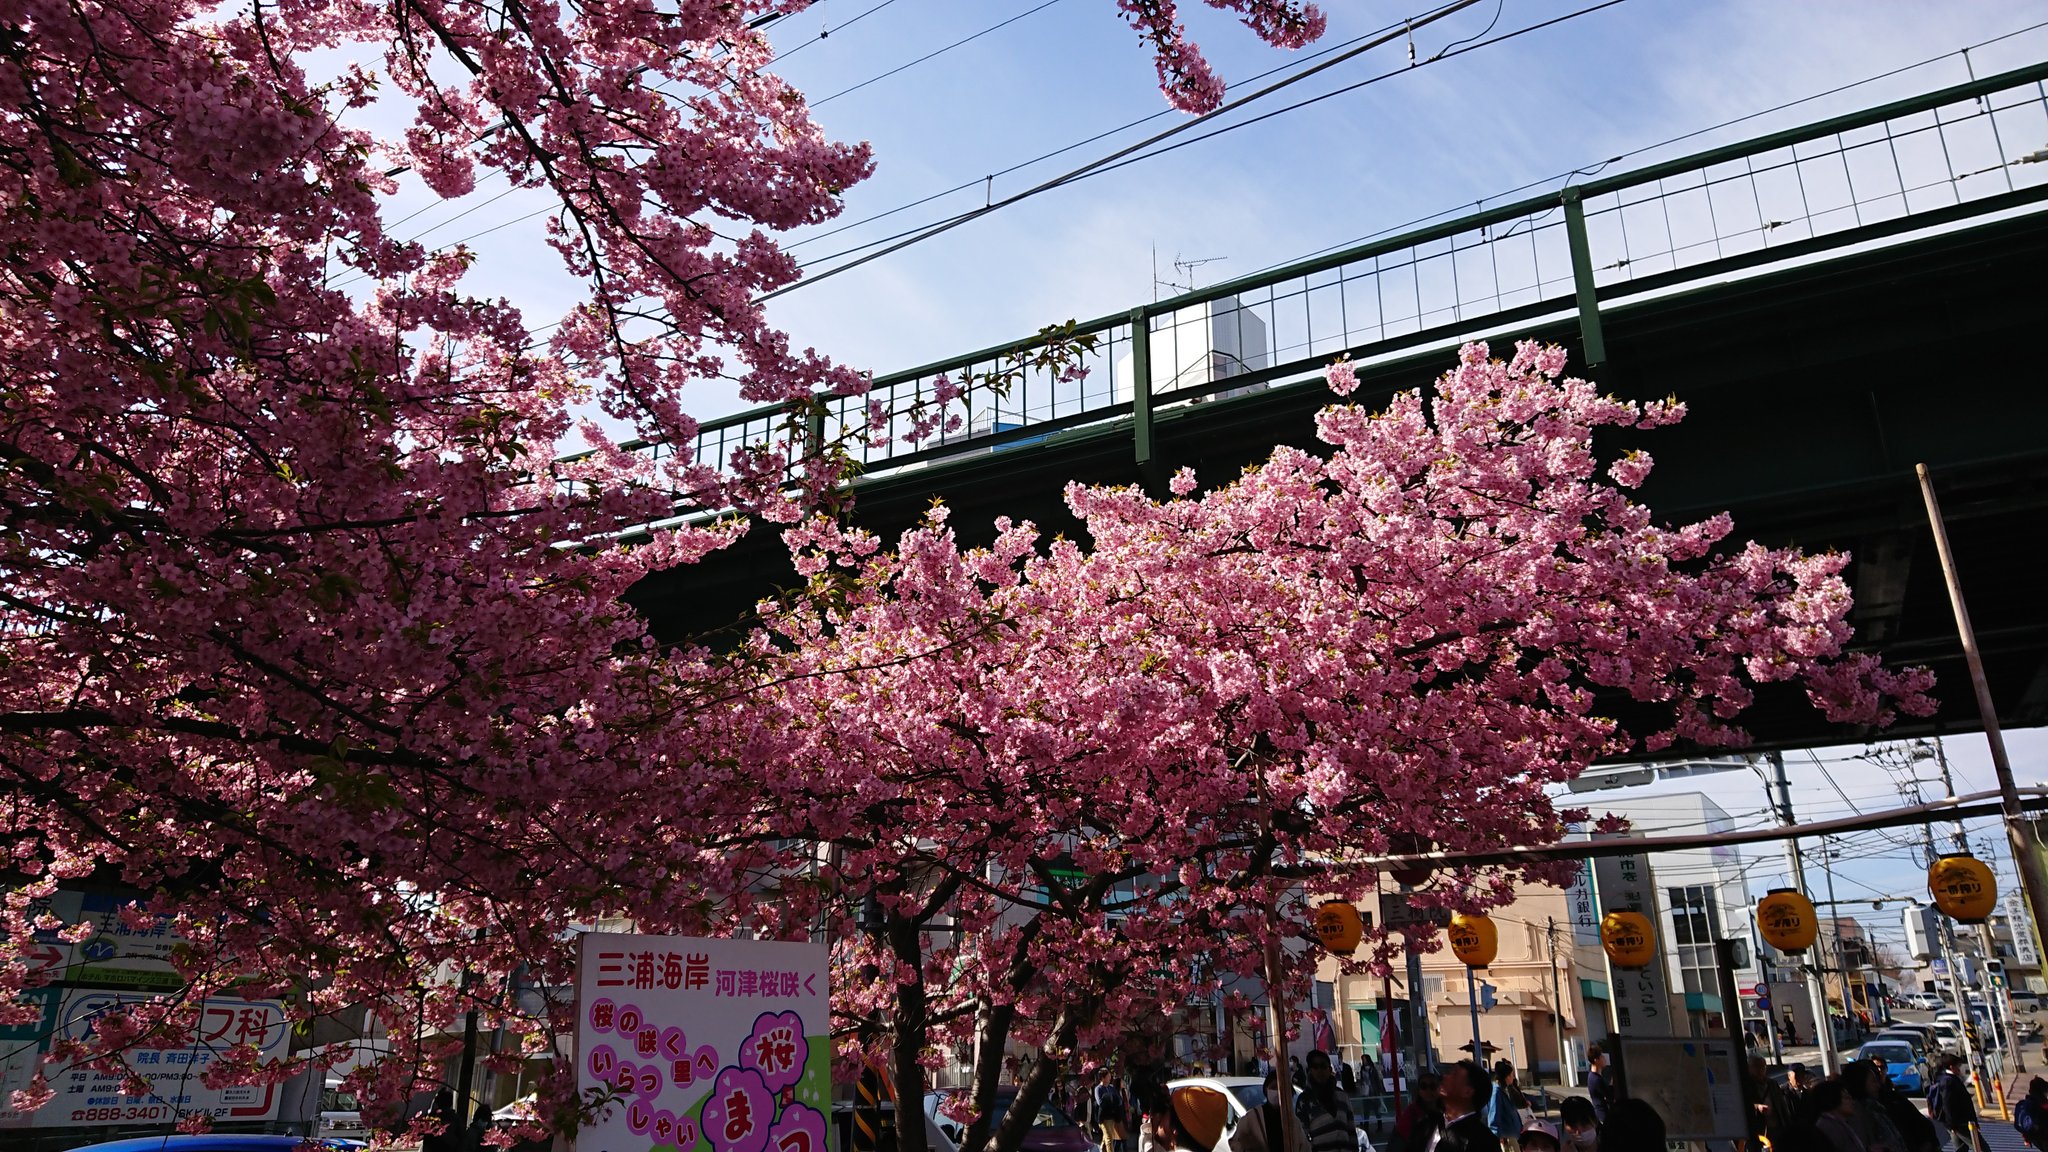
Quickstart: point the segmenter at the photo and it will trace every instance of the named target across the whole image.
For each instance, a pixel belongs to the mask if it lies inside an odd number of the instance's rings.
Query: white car
[[[1169,1090],[1190,1087],[1208,1088],[1222,1094],[1228,1102],[1228,1113],[1224,1131],[1211,1152],[1231,1152],[1231,1140],[1241,1119],[1252,1109],[1264,1106],[1266,1095],[1262,1077],[1242,1076],[1202,1076],[1173,1079],[1166,1084]],[[1358,1152],[1376,1152],[1366,1130],[1361,1127],[1356,1129]],[[1298,1096],[1301,1089],[1297,1084],[1295,1091]]]
[[[342,1080],[325,1081],[321,1095],[318,1135],[323,1138],[366,1138],[366,1131],[356,1097],[345,1090]]]

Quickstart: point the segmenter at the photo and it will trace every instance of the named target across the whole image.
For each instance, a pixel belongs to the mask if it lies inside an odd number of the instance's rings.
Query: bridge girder
[[[1912,469],[1920,461],[1933,468],[2002,723],[2012,728],[2048,723],[2048,600],[2039,571],[2048,550],[2048,375],[2039,346],[2048,324],[2048,213],[2038,212],[1901,244],[1688,290],[1604,313],[1607,363],[1587,373],[1609,391],[1646,399],[1675,394],[1689,405],[1684,423],[1633,439],[1658,461],[1641,497],[1666,520],[1683,521],[1725,509],[1734,515],[1737,539],[1850,551],[1858,641],[1896,663],[1928,664],[1939,675],[1940,712],[1891,730],[1901,736],[1975,729],[1979,722]],[[1036,521],[1047,532],[1081,533],[1060,500],[1066,482],[1155,484],[1178,467],[1193,466],[1205,483],[1224,482],[1283,442],[1314,449],[1312,415],[1332,398],[1310,384],[1159,411],[1150,465],[1135,465],[1129,421],[1076,429],[1027,445],[871,478],[860,483],[854,521],[889,537],[916,521],[936,497],[952,507],[951,524],[968,539],[986,538],[997,515]],[[705,634],[744,619],[756,599],[797,582],[776,533],[765,528],[708,561],[644,580],[629,596],[665,641]],[[1767,688],[1745,722],[1764,746],[1808,746],[1857,741],[1869,734],[1826,723],[1796,692]],[[1371,404],[1432,380],[1452,359],[1441,349],[1360,367],[1356,401]],[[1490,336],[1497,343],[1528,336],[1576,345],[1576,322],[1563,319]]]

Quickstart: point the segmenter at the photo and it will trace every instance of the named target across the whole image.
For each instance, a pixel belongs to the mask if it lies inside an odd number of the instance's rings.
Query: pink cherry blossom
[[[1525,343],[1505,362],[1475,343],[1431,392],[1401,392],[1380,412],[1334,405],[1319,416],[1326,458],[1285,447],[1232,484],[1200,493],[1182,472],[1163,501],[1134,488],[1070,488],[1088,545],[1003,521],[991,546],[961,548],[942,507],[884,551],[868,536],[819,520],[788,533],[792,549],[834,594],[773,609],[766,620],[800,669],[747,704],[775,712],[740,753],[761,797],[726,818],[763,832],[740,875],[815,869],[818,840],[831,846],[820,884],[749,905],[762,932],[802,932],[824,915],[834,942],[842,1069],[885,1060],[900,1099],[921,1096],[930,1047],[992,1053],[1020,1044],[1043,1053],[1007,1116],[1028,1118],[1061,1075],[1161,1036],[1174,1008],[1234,977],[1258,980],[1267,936],[1303,937],[1314,899],[1376,893],[1380,878],[1360,861],[1420,838],[1453,852],[1549,843],[1581,812],[1559,811],[1546,792],[1598,759],[1668,746],[1741,744],[1740,717],[1760,683],[1798,680],[1830,720],[1875,725],[1930,710],[1928,674],[1848,653],[1843,558],[1728,544],[1728,517],[1665,525],[1624,494],[1649,459],[1628,454],[1604,481],[1594,433],[1669,423],[1678,407],[1640,408],[1563,374],[1562,351]],[[1517,880],[1561,880],[1556,865],[1455,872],[1421,900],[1480,910],[1509,900]],[[851,1026],[871,1012],[886,1012],[899,1034],[863,1051]],[[992,1133],[969,1127],[964,1147],[1015,1147],[1025,1120]],[[1291,949],[1295,1002],[1303,1002],[1312,953]],[[990,1111],[993,1072],[960,1107],[967,1118]],[[1383,970],[1392,953],[1376,934],[1357,963]],[[880,922],[854,918],[865,900]]]
[[[520,1009],[513,977],[561,987],[572,975],[561,925],[621,913],[648,925],[706,927],[700,891],[738,891],[715,930],[747,917],[741,868],[751,831],[690,798],[696,787],[749,788],[734,754],[772,736],[743,702],[787,662],[767,635],[718,649],[651,633],[626,596],[645,577],[699,561],[748,530],[740,513],[784,526],[841,499],[860,420],[822,444],[807,429],[818,407],[867,393],[868,374],[789,343],[756,300],[800,275],[779,234],[831,218],[874,165],[868,146],[829,139],[772,64],[774,23],[802,0],[662,5],[286,0],[227,6],[192,0],[19,1],[0,20],[0,413],[0,848],[10,880],[0,893],[0,949],[11,957],[56,923],[49,904],[60,883],[89,878],[136,892],[135,922],[171,913],[185,993],[124,1006],[121,1026],[61,1045],[60,1060],[108,1063],[125,1043],[183,1042],[205,997],[226,991],[285,1001],[295,1030],[380,1014],[392,1051],[347,1075],[373,1123],[398,1123],[403,1101],[444,1078],[466,1012],[507,1033],[504,1055],[547,1053],[565,1008]],[[531,315],[469,278],[471,253],[408,241],[390,207],[401,168],[443,197],[513,186],[548,203],[549,236],[572,290],[561,314]],[[693,407],[704,382],[730,380],[749,403],[786,405],[790,419],[721,459],[700,458]],[[301,1051],[280,1063],[239,1048],[208,1076],[261,1083],[339,1056]],[[1312,29],[1285,0],[1235,5],[1261,37],[1289,45]],[[980,379],[876,416],[932,435]],[[0,965],[0,1020],[24,1022],[25,965]],[[540,1091],[544,1122],[574,1120],[573,1068]],[[660,449],[636,452],[589,417],[596,410]],[[571,435],[591,451],[558,459]]]

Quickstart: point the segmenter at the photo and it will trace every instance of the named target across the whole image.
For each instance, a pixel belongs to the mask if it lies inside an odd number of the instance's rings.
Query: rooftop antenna
[[[1229,257],[1182,258],[1177,254],[1172,263],[1177,275],[1174,280],[1161,280],[1158,275],[1155,244],[1154,255],[1154,302],[1158,301],[1158,289],[1163,286],[1174,290],[1176,294],[1191,292],[1195,287],[1195,270],[1208,263],[1225,261]]]

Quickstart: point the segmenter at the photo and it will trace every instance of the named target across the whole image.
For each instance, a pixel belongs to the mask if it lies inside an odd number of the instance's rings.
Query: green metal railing
[[[809,435],[847,438],[869,472],[1014,447],[1072,428],[1130,417],[1135,459],[1150,459],[1154,415],[1163,405],[1208,402],[1313,374],[1341,354],[1363,360],[1523,325],[1539,317],[1579,314],[1584,361],[1604,359],[1602,305],[1767,265],[1812,259],[1938,227],[1954,226],[2048,201],[2048,64],[2040,64],[1508,203],[1080,324],[1073,333],[1093,339],[1079,374],[1016,367],[1038,338],[985,349],[877,378],[868,397],[829,399]],[[705,422],[691,450],[695,463],[718,467],[739,448],[790,436],[790,411],[776,406]],[[968,393],[941,406],[952,426],[913,443],[906,438],[912,409],[931,406],[942,378],[954,382],[996,371],[1012,378],[1004,396]],[[667,445],[642,445],[640,450],[665,455]]]

